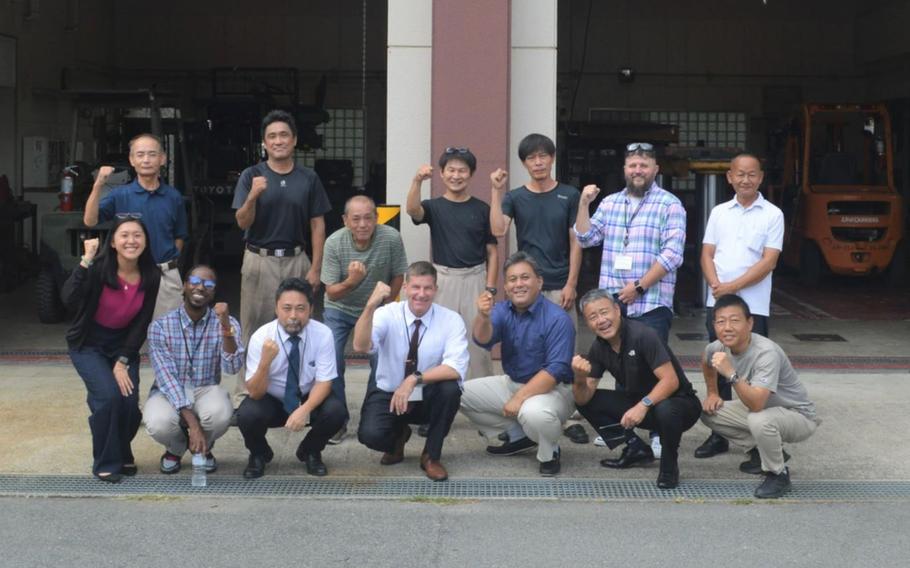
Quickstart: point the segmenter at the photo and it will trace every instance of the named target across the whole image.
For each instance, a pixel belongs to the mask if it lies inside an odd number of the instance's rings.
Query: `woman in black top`
[[[104,247],[100,252],[98,239],[85,240],[85,254],[62,288],[62,298],[65,305],[76,312],[74,323],[66,334],[71,360],[87,388],[87,402],[91,413],[89,421],[93,442],[93,474],[100,480],[119,483],[123,475],[135,475],[136,467],[130,444],[141,422],[141,413],[138,406],[139,350],[145,339],[155,306],[161,273],[152,258],[146,229],[137,216],[127,216],[116,220]]]

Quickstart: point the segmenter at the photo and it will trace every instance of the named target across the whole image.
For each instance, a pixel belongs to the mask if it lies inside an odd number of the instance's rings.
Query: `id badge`
[[[190,406],[193,406],[195,401],[194,391],[194,387],[190,385],[185,385],[184,388],[185,392],[185,396]]]
[[[423,388],[423,385],[417,385],[414,389],[408,399],[409,402],[419,402],[423,400],[422,392]]]
[[[632,255],[626,254],[620,254],[615,257],[614,265],[614,269],[623,271],[627,270],[631,270],[633,262]]]

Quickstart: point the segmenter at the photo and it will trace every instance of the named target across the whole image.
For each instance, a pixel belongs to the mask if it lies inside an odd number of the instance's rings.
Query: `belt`
[[[246,244],[246,249],[253,253],[261,256],[290,257],[297,256],[303,252],[303,246],[298,246],[291,249],[269,249],[253,246],[255,245]]]
[[[165,262],[159,264],[158,266],[163,270],[167,270],[174,269],[178,267],[178,259],[172,259],[172,260]]]

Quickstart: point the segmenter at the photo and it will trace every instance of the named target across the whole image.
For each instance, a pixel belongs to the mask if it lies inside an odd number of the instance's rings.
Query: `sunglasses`
[[[626,146],[626,153],[632,153],[640,151],[643,152],[654,152],[655,150],[653,145],[649,143],[639,142],[634,142],[636,143],[631,143]]]
[[[216,280],[204,279],[194,275],[188,276],[187,282],[192,286],[196,286],[203,285],[207,289],[214,289],[216,285]]]
[[[141,212],[130,212],[128,213],[116,213],[115,218],[119,220],[141,220],[143,216]]]
[[[470,149],[467,147],[447,147],[445,150],[445,154],[465,154],[470,152]]]

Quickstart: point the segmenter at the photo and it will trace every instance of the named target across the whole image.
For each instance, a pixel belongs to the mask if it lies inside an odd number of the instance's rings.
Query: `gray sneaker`
[[[337,445],[342,443],[347,434],[347,429],[346,425],[345,425],[329,439],[327,443],[331,445]]]

